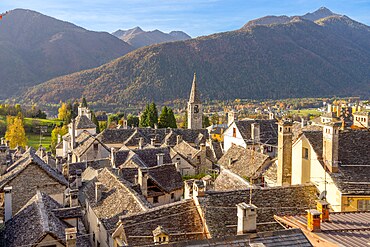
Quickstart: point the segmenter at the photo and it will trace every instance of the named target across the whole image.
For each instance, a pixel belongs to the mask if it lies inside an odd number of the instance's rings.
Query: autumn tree
[[[66,103],[62,103],[61,107],[58,110],[58,119],[63,120],[61,121],[67,122],[67,121],[70,117],[70,111],[69,111]]]
[[[5,139],[9,141],[10,142],[10,146],[11,148],[15,148],[17,146],[25,147],[27,144],[27,138],[25,132],[25,130],[23,124],[23,120],[19,117],[14,117],[8,116],[7,119],[7,130],[5,134]]]
[[[96,125],[96,133],[100,133],[100,128],[99,121],[98,121],[94,112],[91,112],[91,118],[92,122]]]
[[[68,129],[67,125],[65,125],[61,127],[56,127],[52,130],[51,135],[51,148],[54,153],[55,149],[55,148],[58,143],[58,135],[62,136],[68,133]]]

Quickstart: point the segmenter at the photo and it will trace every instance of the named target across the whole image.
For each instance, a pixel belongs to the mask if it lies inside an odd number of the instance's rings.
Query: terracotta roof
[[[201,218],[197,210],[195,203],[191,200],[184,200],[186,201],[177,202],[153,208],[143,213],[136,214],[129,216],[125,216],[121,218],[122,226],[129,246],[133,246],[154,245],[153,232],[160,225],[170,236],[170,242],[175,242],[196,239],[205,239],[204,230]]]
[[[96,128],[96,125],[86,116],[84,115],[80,116],[80,115],[76,117],[75,120],[76,129],[83,129]]]
[[[127,214],[132,214],[145,211],[152,206],[143,197],[133,190],[131,188],[131,184],[128,182],[115,175],[113,171],[105,167],[98,175],[98,176],[89,182],[83,189],[82,199],[85,198],[89,201],[90,206],[96,215],[102,222],[107,230],[113,230],[120,216]],[[104,188],[102,194],[101,200],[96,203],[95,196],[95,182],[101,182]]]
[[[28,165],[33,164],[37,165],[38,166],[42,169],[49,175],[61,184],[68,186],[68,182],[63,176],[63,175],[51,167],[47,164],[39,157],[35,154],[35,150],[33,148],[29,148],[26,153],[24,153],[22,157],[20,159],[7,169],[7,171],[4,175],[0,176],[0,188],[2,188],[10,181],[14,178],[25,169]]]
[[[344,194],[370,194],[370,182],[369,184],[370,176],[370,154],[369,150],[370,136],[370,132],[363,130],[348,130],[344,131],[340,131],[338,144],[339,148],[338,154],[339,166],[339,172],[330,174],[339,190]],[[315,151],[321,164],[324,165],[322,158],[323,146],[323,135],[321,131],[319,132],[304,132],[305,137],[307,138]]]
[[[178,243],[169,246],[174,246],[178,247],[183,246],[195,246],[199,247],[218,246],[238,247],[242,246],[267,247],[294,247],[298,246],[303,247],[308,247],[312,246],[311,244],[304,234],[300,229],[287,229],[285,230],[273,231],[258,233],[245,234],[241,235],[224,237],[220,238],[203,240],[197,240]]]
[[[240,146],[233,144],[221,158],[218,162],[219,164],[242,177],[247,178],[256,178],[261,176],[264,171],[268,168],[271,163],[271,159],[269,156],[253,150],[244,148]]]
[[[321,232],[317,234],[320,237],[331,242],[339,245],[340,246],[369,246],[370,232],[370,212],[331,212],[329,218],[330,216],[330,222],[321,222],[320,228]],[[300,228],[305,229],[307,224],[307,215],[298,215],[296,216],[281,216],[277,217],[278,222],[282,220],[293,223]]]
[[[252,119],[248,120],[243,120],[235,121],[235,123],[239,131],[246,143],[253,143],[251,135],[251,127],[252,123],[259,123],[260,127],[260,142],[272,145],[277,145],[278,132],[277,129],[277,121],[275,120],[257,120]]]
[[[11,220],[6,223],[5,232],[5,242],[6,246],[13,247],[34,244],[36,244],[49,234],[56,238],[60,243],[65,244],[65,228],[71,227],[59,218],[61,209],[63,211],[63,207],[49,196],[43,193],[38,191],[35,196],[31,199],[27,203]],[[77,240],[77,246],[90,246],[89,243],[78,237]]]
[[[208,228],[212,237],[214,238],[226,236],[231,236],[236,234],[237,218],[237,211],[236,204],[243,202],[249,202],[250,196],[250,192],[252,192],[251,202],[257,206],[257,232],[264,231],[277,230],[282,229],[280,225],[274,223],[274,215],[279,214],[297,214],[304,213],[307,208],[315,206],[315,201],[317,198],[317,188],[313,185],[304,185],[302,186],[279,187],[265,188],[255,188],[252,190],[244,190],[217,192],[207,191],[204,197],[198,197],[201,206],[204,213]]]

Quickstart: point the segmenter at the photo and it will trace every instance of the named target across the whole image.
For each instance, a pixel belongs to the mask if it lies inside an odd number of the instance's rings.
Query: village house
[[[370,133],[366,130],[341,130],[343,124],[339,123],[329,123],[324,127],[322,131],[303,131],[295,141],[292,140],[291,123],[286,122],[279,124],[279,141],[278,176],[278,184],[282,185],[299,184],[306,184],[311,183],[317,186],[318,190],[324,195],[334,211],[355,211],[370,210],[370,184],[368,180],[370,176],[368,167],[370,164],[369,147],[370,139]]]
[[[31,246],[51,246],[60,247],[65,246],[69,247],[84,246],[91,246],[85,234],[83,227],[79,222],[81,221],[82,213],[80,207],[65,208],[59,203],[43,192],[37,191],[33,197],[27,202],[25,202],[25,206],[10,219],[6,222],[4,230],[2,232],[2,243],[8,247]]]
[[[232,122],[223,134],[224,138],[224,150],[226,151],[231,148],[232,144],[238,145],[249,149],[253,149],[262,152],[274,158],[277,154],[277,127],[276,120],[260,120],[248,119],[246,120],[240,120]]]
[[[362,112],[357,112],[353,114],[353,124],[355,127],[362,128],[369,128],[370,126],[370,111],[360,111]]]
[[[97,176],[81,188],[80,194],[79,196],[81,204],[85,209],[85,213],[84,218],[86,229],[89,234],[89,239],[93,246],[99,246],[104,247],[113,246],[113,240],[112,235],[115,230],[116,225],[119,221],[119,216],[147,211],[151,206],[144,197],[131,188],[132,184],[119,177],[112,169],[104,168]]]
[[[324,200],[317,200],[317,207],[307,210],[307,214],[293,215],[275,215],[275,220],[284,225],[290,228],[300,228],[314,246],[320,247],[349,246],[369,246],[370,230],[370,214],[368,211],[360,212],[330,212],[328,203]]]
[[[147,201],[156,206],[161,205],[180,200],[183,193],[183,184],[181,176],[179,172],[177,164],[172,163],[169,148],[148,148],[146,149],[126,150],[122,150],[112,153],[112,166],[118,169],[121,177],[130,182],[135,186],[138,186],[141,194],[145,197]]]
[[[11,195],[12,200],[11,207],[6,209],[10,209],[9,214],[13,215],[19,211],[36,193],[37,190],[46,193],[61,204],[64,204],[64,192],[68,185],[68,182],[61,173],[51,167],[37,156],[33,148],[29,148],[19,160],[9,167],[7,169],[6,173],[0,176],[0,188],[2,193]]]
[[[265,154],[233,144],[231,148],[226,152],[218,162],[220,166],[220,173],[215,182],[215,190],[227,190],[246,189],[250,186],[272,186],[276,185],[276,174],[272,176],[270,175],[271,171],[276,171],[275,161]]]
[[[207,172],[212,169],[213,163],[214,158],[207,157],[207,149],[206,144],[201,144],[199,149],[192,146],[187,142],[182,140],[179,136],[177,145],[171,148],[171,156],[172,162],[176,164],[179,171],[182,176],[187,175],[194,175]]]

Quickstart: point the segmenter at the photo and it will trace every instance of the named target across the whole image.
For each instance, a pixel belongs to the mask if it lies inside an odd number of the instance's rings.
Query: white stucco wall
[[[224,147],[225,153],[232,145],[233,144],[238,145],[243,147],[246,148],[246,144],[234,122],[232,124],[228,129],[227,128],[223,134],[224,138]],[[233,128],[236,128],[236,135],[234,138],[233,135]]]

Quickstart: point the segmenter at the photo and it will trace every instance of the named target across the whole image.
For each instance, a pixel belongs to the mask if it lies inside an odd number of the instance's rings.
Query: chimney
[[[77,228],[75,227],[71,228],[65,228],[66,242],[66,247],[76,247],[77,245],[76,246],[77,236]]]
[[[78,189],[74,189],[76,190],[70,190],[69,197],[69,203],[70,207],[75,207],[79,206],[78,201]]]
[[[139,184],[138,183],[138,175],[135,175],[134,182],[135,185]]]
[[[49,150],[46,154],[46,163],[49,165],[51,165],[51,153]]]
[[[143,149],[144,141],[144,140],[141,136],[139,139],[139,147],[137,148],[142,149]]]
[[[10,147],[10,141],[8,140],[6,140],[6,146],[9,147]]]
[[[151,145],[154,146],[155,146],[156,140],[155,138],[151,138]]]
[[[228,112],[228,117],[227,115],[228,121],[227,125],[228,124],[229,127],[235,120],[236,122],[238,118],[237,113],[238,112],[236,112],[232,110]]]
[[[275,118],[275,114],[273,112],[269,112],[269,120],[274,120]]]
[[[59,133],[57,136],[57,143],[59,144],[61,141],[61,135]]]
[[[72,163],[72,152],[68,152],[68,156],[67,161],[70,163]]]
[[[10,186],[4,188],[4,221],[6,222],[12,218],[12,187]]]
[[[154,129],[158,129],[158,125],[156,124],[154,124]]]
[[[101,199],[102,195],[102,190],[103,184],[100,182],[96,182],[95,185],[95,200],[97,204]]]
[[[128,129],[128,124],[127,120],[123,120],[123,129]]]
[[[56,168],[61,174],[62,172],[62,163],[60,159],[60,157],[56,157]]]
[[[115,156],[115,150],[112,146],[111,151],[110,157],[111,155],[110,159],[111,157],[111,167],[115,168],[116,167]]]
[[[76,139],[75,132],[75,119],[72,119],[71,126],[71,149],[73,150],[76,146],[76,142],[75,137]]]
[[[82,186],[82,171],[81,169],[77,169],[76,172],[76,187],[79,188]]]
[[[243,234],[256,232],[256,227],[257,227],[256,223],[257,219],[257,208],[256,206],[252,204],[248,204],[244,202],[243,202],[236,205],[237,207],[237,215],[238,219],[237,228],[237,235],[241,235]]]
[[[163,165],[164,153],[158,153],[157,156],[157,164],[158,166]]]
[[[301,121],[301,128],[305,127],[307,124],[307,122],[302,116]]]
[[[148,174],[146,170],[138,169],[138,182],[140,186],[142,194],[146,197],[147,195],[147,186]]]
[[[322,222],[326,222],[329,221],[329,214],[330,216],[329,207],[329,203],[327,201],[323,200],[318,200],[317,203],[317,212],[318,210],[321,214],[321,220]]]
[[[340,122],[336,123],[330,123],[324,126],[323,131],[323,160],[326,166],[331,173],[335,173],[338,172],[338,149],[339,135],[339,131],[341,124]]]
[[[292,121],[283,120],[278,123],[278,165],[277,182],[278,186],[287,186],[291,185],[292,162]]]
[[[1,137],[1,145],[5,145],[5,138],[3,137]]]
[[[181,143],[183,140],[182,139],[182,135],[177,135],[176,139],[177,137],[177,144]]]
[[[202,151],[206,151],[206,145],[203,143],[201,143],[200,146],[200,150]]]
[[[258,123],[252,123],[251,126],[251,138],[255,143],[259,143],[260,141],[260,124]]]
[[[312,232],[319,232],[321,231],[320,224],[320,220],[321,214],[318,210],[314,209],[309,209],[311,210],[306,210],[307,212],[307,229]]]

